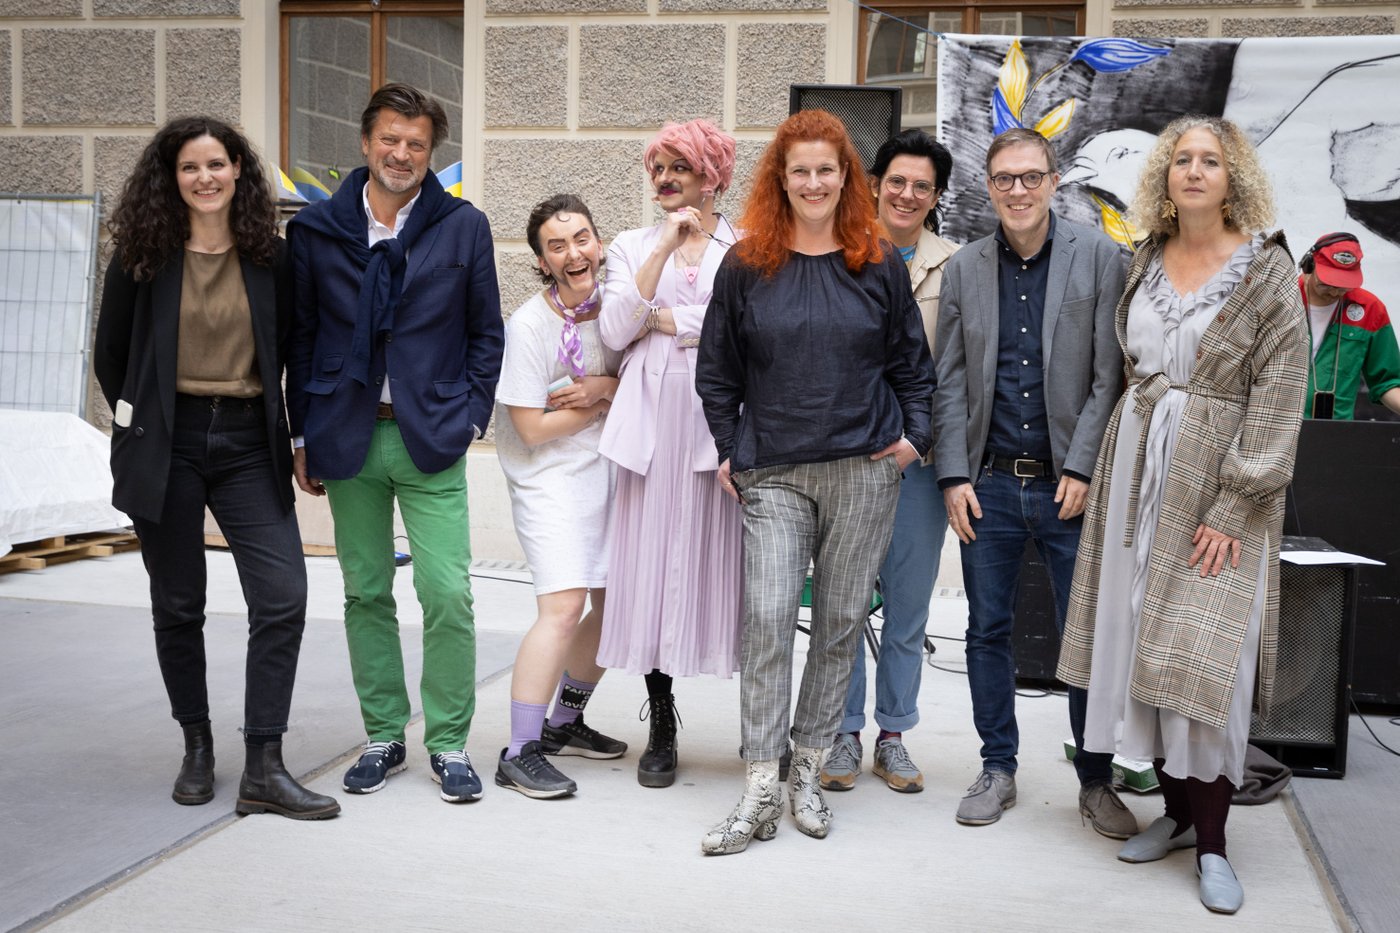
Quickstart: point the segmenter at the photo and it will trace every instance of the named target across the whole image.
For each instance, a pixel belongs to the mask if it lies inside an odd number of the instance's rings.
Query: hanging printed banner
[[[1277,214],[1274,226],[1284,228],[1296,258],[1320,235],[1339,230],[1357,234],[1365,251],[1365,287],[1400,310],[1400,36],[1222,40],[1131,40],[944,35],[940,40],[938,59],[938,134],[954,155],[955,169],[945,203],[944,235],[963,243],[991,232],[997,222],[986,193],[983,165],[986,148],[997,133],[1016,126],[1038,129],[1056,149],[1061,178],[1053,209],[1067,218],[1096,226],[1127,248],[1136,235],[1126,217],[1143,163],[1157,133],[1176,116],[1192,113],[1222,115],[1236,122],[1257,147],[1273,183]]]

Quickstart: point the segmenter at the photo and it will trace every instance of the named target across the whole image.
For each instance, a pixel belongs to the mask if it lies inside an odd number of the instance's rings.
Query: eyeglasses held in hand
[[[1039,187],[1047,176],[1048,172],[1034,171],[1016,174],[1002,173],[991,176],[990,180],[996,189],[1003,192],[1012,190],[1018,179],[1026,190],[1033,190]]]
[[[924,180],[915,181],[911,183],[902,176],[892,175],[885,178],[884,184],[887,191],[892,195],[900,195],[912,184],[912,196],[919,200],[928,200],[936,190],[934,185]]]

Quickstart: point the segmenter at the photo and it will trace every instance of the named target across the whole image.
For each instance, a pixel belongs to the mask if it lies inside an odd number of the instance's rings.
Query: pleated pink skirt
[[[692,385],[683,354],[668,361],[659,402],[656,448],[646,476],[619,467],[609,532],[610,566],[598,662],[603,667],[641,675],[657,669],[676,678],[708,674],[729,678],[738,669],[742,612],[742,511],[719,487],[714,471],[693,472],[690,430]]]

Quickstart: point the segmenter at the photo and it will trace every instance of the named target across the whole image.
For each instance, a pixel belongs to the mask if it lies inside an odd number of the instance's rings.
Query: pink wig
[[[735,161],[735,139],[704,119],[694,119],[684,123],[667,123],[649,143],[644,154],[644,164],[649,174],[653,172],[657,155],[664,150],[673,153],[687,161],[693,170],[703,177],[702,192],[708,196],[720,196],[731,184]]]

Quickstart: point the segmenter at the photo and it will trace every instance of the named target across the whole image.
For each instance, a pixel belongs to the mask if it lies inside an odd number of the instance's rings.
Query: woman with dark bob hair
[[[178,804],[204,804],[214,797],[214,759],[203,632],[205,610],[204,512],[209,507],[231,549],[249,610],[243,733],[247,757],[236,806],[239,815],[269,811],[297,819],[322,819],[340,812],[337,801],[301,787],[284,768],[281,739],[286,730],[306,609],[306,576],[291,487],[291,450],[281,388],[290,294],[274,206],[258,156],[240,134],[219,120],[188,116],[166,124],[141,154],[109,222],[115,253],[107,270],[94,350],[94,371],[113,413],[113,504],[132,518],[149,576],[157,655],[174,717],[183,729],[186,752],[171,796]]]
[[[1253,700],[1267,716],[1274,681],[1277,641],[1279,554],[1285,490],[1291,478],[1307,380],[1306,329],[1292,261],[1281,233],[1262,234],[1274,215],[1270,186],[1252,146],[1234,123],[1215,117],[1182,117],[1165,127],[1147,161],[1133,207],[1133,222],[1151,237],[1139,245],[1116,314],[1128,388],[1108,424],[1089,493],[1057,673],[1063,681],[1088,690],[1084,749],[1154,760],[1166,813],[1122,845],[1118,858],[1132,863],[1160,860],[1176,849],[1194,847],[1201,902],[1212,911],[1232,914],[1243,904],[1243,891],[1226,855],[1225,827],[1234,787],[1241,785]]]
[[[824,839],[832,818],[818,782],[819,770],[840,722],[856,648],[878,570],[889,542],[903,468],[929,452],[933,364],[907,271],[898,251],[883,239],[860,157],[839,120],[823,110],[801,111],[783,122],[754,170],[754,186],[739,226],[746,234],[722,262],[700,339],[697,386],[720,457],[717,483],[743,505],[744,631],[741,653],[741,728],[748,777],[741,801],[701,842],[706,855],[742,852],[753,838],[772,839],[782,807],[778,760],[792,738],[790,808],[801,833]],[[795,630],[809,565],[814,565],[811,638],[795,712],[789,717]]]

